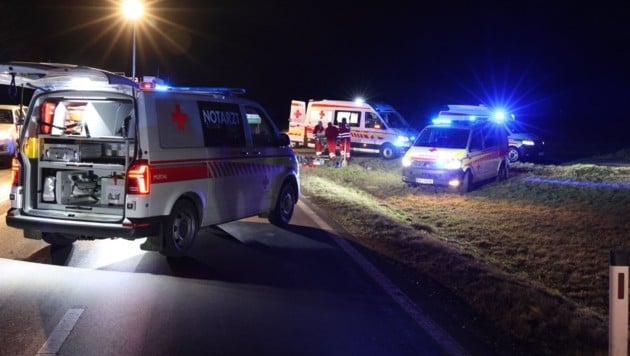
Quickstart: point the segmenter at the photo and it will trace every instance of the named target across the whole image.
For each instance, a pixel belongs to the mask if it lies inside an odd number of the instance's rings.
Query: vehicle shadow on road
[[[60,266],[66,266],[72,255],[73,246],[55,246],[47,245],[47,246],[39,250],[26,259],[30,262],[49,264]]]
[[[147,253],[142,256],[134,271],[138,273],[148,273],[202,280],[258,285],[296,290],[309,290],[345,292],[351,293],[365,292],[366,285],[359,283],[354,285],[330,276],[348,273],[352,274],[361,273],[358,268],[336,244],[332,239],[329,232],[319,229],[305,226],[291,225],[284,230],[272,225],[244,221],[240,221],[233,224],[236,234],[225,230],[214,230],[208,234],[200,234],[189,257],[174,259],[165,258],[156,253]],[[108,270],[116,269],[116,265],[110,265],[103,268]]]

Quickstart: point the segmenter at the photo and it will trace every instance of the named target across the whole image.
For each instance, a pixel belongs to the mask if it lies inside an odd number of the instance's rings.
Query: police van
[[[25,238],[42,239],[52,245],[68,245],[79,239],[123,238],[132,239],[148,237],[142,249],[157,251],[166,256],[178,257],[186,254],[201,228],[256,215],[268,218],[271,223],[281,226],[288,225],[299,196],[299,174],[297,161],[287,136],[280,132],[261,105],[242,97],[244,90],[225,88],[206,88],[157,86],[153,83],[138,83],[126,77],[99,69],[63,64],[12,62],[0,64],[0,83],[35,88],[22,130],[19,146],[12,164],[11,207],[6,215],[7,226],[23,229]]]
[[[508,145],[507,134],[501,123],[483,119],[465,119],[457,120],[438,118],[420,132],[419,136],[402,158],[402,180],[410,186],[426,185],[445,186],[463,193],[470,191],[477,183],[491,179],[504,180],[508,175]]]
[[[509,145],[508,152],[508,156],[510,163],[528,160],[534,160],[545,156],[545,141],[537,135],[525,129],[523,123],[516,120],[515,115],[500,109],[492,109],[483,105],[448,105],[448,110],[440,111],[438,117],[442,119],[457,120],[466,120],[471,118],[499,120],[503,122],[504,128],[507,132]]]
[[[337,127],[345,118],[351,129],[351,151],[380,154],[384,159],[391,159],[399,156],[407,150],[417,135],[417,130],[413,129],[405,119],[392,106],[382,103],[368,103],[361,100],[352,101],[332,100],[312,100],[308,102],[296,100],[292,100],[291,104],[288,134],[293,145],[314,147],[313,129],[321,119],[325,128],[330,121]]]

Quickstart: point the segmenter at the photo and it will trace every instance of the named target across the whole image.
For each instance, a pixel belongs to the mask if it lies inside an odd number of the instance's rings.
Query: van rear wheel
[[[178,258],[186,255],[192,246],[199,230],[199,220],[197,212],[192,202],[186,199],[180,199],[175,203],[169,216],[167,217],[163,227],[164,249],[159,252],[165,256]]]
[[[274,208],[269,215],[268,220],[273,224],[280,227],[286,227],[289,223],[292,217],[296,201],[296,192],[293,186],[289,182],[285,182],[282,187],[279,194]]]
[[[60,233],[52,232],[42,232],[41,234],[42,240],[49,244],[53,246],[70,246],[78,239],[74,236]]]

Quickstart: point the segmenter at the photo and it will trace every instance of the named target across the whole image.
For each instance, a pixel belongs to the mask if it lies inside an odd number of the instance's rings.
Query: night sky
[[[274,1],[173,1],[145,0],[147,14],[138,25],[137,50],[137,75],[158,75],[174,85],[225,86],[244,87],[249,97],[262,103],[281,128],[287,127],[290,99],[350,99],[360,94],[368,100],[384,101],[393,105],[419,129],[446,104],[469,104],[504,105],[513,110],[518,118],[551,141],[579,141],[619,148],[630,146],[630,112],[625,105],[630,99],[630,3],[598,1],[582,5],[576,2],[538,1],[501,2],[421,1],[415,4],[404,1],[381,1],[379,6],[353,1],[282,2]],[[130,25],[122,19],[117,1],[10,1],[0,5],[2,11],[0,61],[15,60],[80,64],[131,74],[132,31]]]

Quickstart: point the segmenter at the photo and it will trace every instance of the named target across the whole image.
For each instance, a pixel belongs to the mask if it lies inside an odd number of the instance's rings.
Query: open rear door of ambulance
[[[290,139],[292,145],[298,147],[302,146],[306,146],[306,139],[307,141],[306,132],[306,102],[304,101],[292,100],[290,110],[288,135]]]

